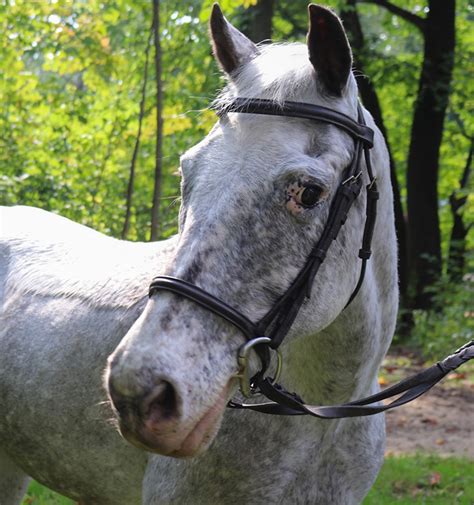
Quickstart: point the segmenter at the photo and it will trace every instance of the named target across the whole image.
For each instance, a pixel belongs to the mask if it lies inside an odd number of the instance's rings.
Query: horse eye
[[[301,204],[306,207],[312,207],[317,204],[320,199],[321,195],[323,191],[320,187],[313,185],[307,186],[301,194]]]

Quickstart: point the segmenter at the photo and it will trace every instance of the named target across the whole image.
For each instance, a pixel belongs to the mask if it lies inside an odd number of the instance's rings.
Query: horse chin
[[[168,456],[179,458],[189,458],[198,456],[205,452],[214,439],[220,427],[223,412],[218,414],[211,419],[202,418],[188,435],[178,449],[168,454]]]
[[[152,422],[146,420],[134,429],[130,429],[126,423],[120,422],[120,433],[127,441],[136,447],[146,451],[166,456],[177,458],[190,458],[198,456],[205,452],[214,439],[220,427],[224,411],[227,403],[228,389],[226,386],[214,405],[210,407],[191,429],[184,429],[180,430],[177,426],[174,430],[168,432],[162,431],[153,426]]]

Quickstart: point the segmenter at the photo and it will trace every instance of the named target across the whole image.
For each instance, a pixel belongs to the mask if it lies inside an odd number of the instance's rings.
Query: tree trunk
[[[270,40],[272,36],[272,21],[274,10],[275,0],[258,0],[257,4],[246,9],[241,23],[240,23],[242,31],[253,41],[257,43],[266,40]]]
[[[450,196],[450,204],[453,217],[453,225],[451,231],[448,260],[447,263],[447,271],[449,276],[452,281],[457,282],[461,281],[464,273],[465,263],[466,238],[470,227],[465,225],[462,214],[460,211],[468,199],[466,194],[459,196],[455,190]],[[464,171],[460,181],[460,190],[466,189],[468,182],[472,163],[474,143],[474,140],[471,140],[470,148],[467,159]]]
[[[438,211],[438,196],[437,189],[440,145],[442,138],[445,114],[448,101],[454,60],[455,38],[455,0],[429,0],[429,9],[424,28],[424,57],[412,127],[407,170],[407,195],[410,283],[414,293],[413,308],[429,309],[432,305],[432,295],[426,290],[437,281],[441,272],[441,244]]]
[[[159,0],[152,0],[153,8],[154,41],[155,53],[155,67],[156,89],[156,137],[155,160],[154,183],[153,200],[151,218],[151,227],[150,240],[154,241],[159,238],[160,224],[159,218],[162,174],[162,151],[163,129],[163,119],[162,115],[163,103],[162,68],[161,52],[160,29],[160,4]]]
[[[354,62],[354,66],[358,71],[356,77],[360,94],[364,105],[372,115],[376,124],[381,131],[386,141],[389,155],[390,167],[390,175],[393,191],[394,200],[395,222],[398,244],[399,268],[398,273],[402,302],[405,298],[407,289],[407,279],[408,269],[406,235],[406,224],[401,201],[400,190],[396,174],[396,169],[389,142],[387,131],[385,126],[378,96],[372,81],[365,77],[364,64],[364,57],[366,48],[362,28],[356,6],[356,0],[346,0],[346,7],[342,8],[341,13],[341,18],[348,35],[353,50]]]

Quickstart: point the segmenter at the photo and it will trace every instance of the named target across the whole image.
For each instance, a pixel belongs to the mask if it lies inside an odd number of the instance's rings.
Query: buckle
[[[256,394],[256,390],[253,384],[251,384],[251,378],[249,373],[248,362],[250,352],[255,346],[263,344],[269,345],[272,340],[268,337],[257,337],[251,340],[250,340],[240,347],[238,353],[239,372],[234,376],[239,379],[240,385],[240,391],[245,398],[250,398],[251,396]],[[275,349],[277,359],[275,372],[273,378],[271,378],[271,383],[274,384],[278,381],[282,370],[282,353],[277,349]]]
[[[368,191],[372,190],[373,186],[375,185],[377,181],[377,177],[375,175],[370,181],[369,186],[368,184],[367,189]]]
[[[351,176],[344,180],[341,184],[341,186],[344,186],[349,183],[355,183],[361,177],[362,173],[362,171],[360,171],[356,174]]]

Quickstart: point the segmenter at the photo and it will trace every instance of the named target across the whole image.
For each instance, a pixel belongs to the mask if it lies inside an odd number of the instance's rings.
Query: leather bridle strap
[[[354,138],[359,140],[370,148],[373,147],[373,142],[374,134],[372,129],[368,127],[361,121],[357,122],[347,115],[332,109],[326,107],[305,103],[290,101],[279,103],[269,99],[246,98],[239,97],[234,99],[231,103],[221,108],[217,111],[219,115],[232,112],[258,114],[280,116],[316,120],[334,125],[344,130]]]
[[[155,278],[150,285],[149,292],[150,297],[156,292],[160,290],[165,290],[185,297],[218,315],[238,328],[245,336],[249,341],[257,336],[257,326],[245,316],[221,300],[215,297],[199,287],[181,279],[175,277],[162,275]]]
[[[371,242],[375,224],[378,195],[375,177],[371,165],[369,149],[373,144],[373,131],[365,125],[362,109],[358,105],[358,123],[345,115],[333,110],[309,104],[290,102],[279,104],[268,100],[237,98],[219,113],[231,112],[287,116],[321,121],[341,127],[355,139],[354,156],[332,201],[328,219],[321,236],[298,275],[284,294],[262,319],[256,324],[231,306],[199,287],[180,279],[168,276],[157,276],[149,287],[149,297],[161,290],[166,290],[187,298],[231,323],[244,334],[248,342],[260,357],[262,368],[251,380],[252,387],[268,398],[271,402],[241,404],[229,401],[228,407],[279,415],[309,415],[325,419],[373,415],[397,407],[411,401],[430,389],[448,373],[474,357],[474,341],[470,342],[437,364],[381,392],[359,400],[340,405],[330,406],[307,405],[296,393],[291,393],[264,375],[270,363],[269,348],[277,349],[286,335],[298,313],[305,298],[310,296],[314,279],[332,243],[337,236],[348,215],[349,211],[360,192],[362,184],[362,174],[359,169],[362,152],[364,156],[369,182],[366,188],[367,192],[366,217],[361,248],[358,253],[362,263],[359,280],[346,305],[350,304],[362,285],[367,262],[371,254]],[[389,399],[401,395],[387,405],[373,405],[383,400]]]
[[[362,399],[344,404],[328,406],[308,405],[295,393],[290,393],[277,384],[273,385],[268,378],[261,381],[258,386],[263,395],[272,400],[271,402],[242,404],[231,402],[227,405],[231,408],[256,411],[261,413],[279,415],[310,415],[314,417],[328,419],[366,416],[384,412],[412,401],[428,391],[449,373],[468,361],[474,358],[474,341],[470,341],[440,362],[388,388],[381,392]],[[392,398],[399,395],[399,397],[385,405],[372,405],[378,402]]]
[[[359,253],[362,263],[359,279],[345,307],[355,298],[362,285],[366,268],[366,263],[371,254],[370,246],[376,217],[376,203],[378,196],[375,176],[371,167],[369,149],[373,142],[366,141],[365,137],[358,136],[356,131],[351,131],[355,139],[355,148],[353,157],[343,176],[343,181],[340,185],[332,202],[326,225],[318,242],[310,253],[305,265],[296,278],[284,294],[258,324],[258,334],[270,336],[271,340],[270,347],[274,349],[278,348],[292,325],[305,299],[310,297],[314,279],[329,250],[330,246],[337,237],[348,216],[349,211],[360,192],[362,185],[362,174],[359,170],[361,156],[364,151],[369,182],[367,189],[367,206],[362,247]],[[323,116],[330,123],[326,113],[327,108],[314,106],[307,104],[295,104],[294,115],[303,109],[307,114],[310,109],[314,111],[314,119],[320,120]],[[352,122],[359,126],[358,131],[365,131],[366,127],[362,110],[359,104],[358,109],[358,124],[340,112],[338,126],[344,120],[347,129]],[[245,101],[236,109],[242,113],[248,105]],[[283,109],[287,112],[290,107],[288,106]]]
[[[372,254],[371,245],[377,214],[377,201],[380,199],[375,176],[372,169],[370,154],[366,146],[364,146],[364,155],[370,183],[366,187],[366,193],[367,197],[366,204],[366,218],[363,235],[362,246],[359,252],[359,257],[362,261],[361,267],[361,271],[359,276],[359,280],[354,290],[346,304],[345,308],[351,303],[361,288],[365,274],[367,263]]]
[[[357,167],[358,154],[356,154],[345,181],[341,184],[333,200],[326,225],[318,242],[310,253],[305,265],[296,278],[284,294],[263,318],[258,323],[259,334],[267,334],[272,340],[270,346],[274,349],[278,348],[295,319],[301,306],[305,299],[310,297],[314,279],[327,254],[329,249],[347,218],[349,211],[360,192],[362,184],[361,176],[354,173]],[[356,149],[360,152],[361,148],[358,144]]]
[[[360,105],[358,105],[358,123],[345,114],[320,106],[294,102],[287,102],[280,104],[270,100],[260,99],[237,98],[218,113],[221,114],[229,112],[274,115],[314,120],[329,123],[341,128],[352,136],[355,141],[354,154],[351,162],[344,172],[342,181],[332,201],[327,223],[318,242],[309,255],[306,263],[286,292],[260,321],[256,325],[238,311],[204,290],[181,279],[168,276],[159,276],[154,279],[149,288],[150,297],[159,290],[166,290],[188,298],[217,314],[237,327],[249,339],[266,334],[271,340],[270,347],[274,349],[278,348],[295,319],[305,298],[309,297],[314,279],[326,256],[328,250],[348,216],[349,211],[360,192],[362,185],[362,174],[359,170],[362,151],[365,156],[370,188],[375,189],[375,179],[370,166],[370,156],[368,151],[373,145],[373,131],[365,123]],[[367,214],[364,237],[368,237],[365,249],[370,249],[371,231],[375,218],[375,213]],[[268,365],[269,355],[265,346],[259,346],[255,348],[262,362],[261,378]],[[360,289],[365,271],[364,263],[370,255],[370,251],[363,263],[358,283],[350,298],[352,300]]]
[[[270,360],[268,347],[277,349],[288,332],[296,317],[305,298],[310,297],[313,281],[329,249],[347,218],[348,214],[362,187],[362,173],[359,169],[362,153],[364,153],[369,181],[368,192],[367,211],[363,242],[359,255],[363,261],[359,281],[348,303],[355,297],[362,284],[365,271],[365,263],[370,256],[370,245],[375,221],[376,183],[370,163],[369,149],[373,146],[373,131],[365,125],[362,109],[358,104],[358,122],[339,112],[323,107],[310,104],[291,102],[280,104],[269,100],[259,99],[238,98],[218,113],[222,114],[229,112],[273,115],[315,120],[335,125],[350,134],[354,139],[354,154],[351,162],[344,172],[342,181],[332,201],[327,222],[320,238],[308,257],[306,263],[288,289],[263,318],[256,324],[251,321],[238,311],[218,298],[199,287],[180,279],[168,276],[159,276],[154,279],[149,288],[150,297],[160,290],[166,290],[185,297],[216,314],[231,323],[243,333],[249,341],[257,337],[265,335],[270,339],[266,345],[256,345],[255,350],[262,361],[262,369],[252,378],[252,383],[264,393],[266,383],[265,374]],[[276,389],[268,388],[269,398],[279,401]]]

